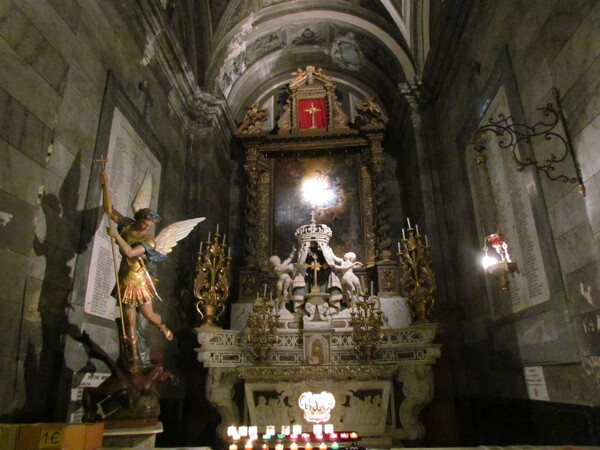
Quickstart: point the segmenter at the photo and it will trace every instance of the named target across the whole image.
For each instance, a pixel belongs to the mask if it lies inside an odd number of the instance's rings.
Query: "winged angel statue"
[[[132,203],[134,218],[126,217],[112,207],[108,190],[108,177],[103,169],[100,176],[100,180],[103,186],[103,204],[106,212],[117,225],[116,229],[109,225],[108,230],[109,235],[114,238],[119,248],[122,258],[117,276],[117,283],[111,295],[119,300],[123,310],[124,323],[122,332],[133,347],[137,344],[136,325],[138,311],[147,319],[156,326],[167,340],[173,340],[173,333],[162,321],[161,316],[153,311],[152,301],[155,297],[160,298],[156,290],[156,278],[148,271],[148,263],[164,260],[178,242],[187,236],[204,217],[199,217],[173,223],[165,228],[154,238],[152,231],[153,226],[160,221],[160,216],[149,208],[152,178],[147,175]]]

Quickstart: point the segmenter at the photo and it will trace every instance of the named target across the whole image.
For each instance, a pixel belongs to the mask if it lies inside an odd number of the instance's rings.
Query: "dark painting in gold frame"
[[[332,229],[333,235],[329,245],[340,258],[346,252],[355,251],[359,256],[363,254],[360,202],[360,162],[358,154],[335,154],[325,156],[311,157],[284,157],[274,160],[273,215],[274,219],[273,240],[274,253],[283,257],[287,256],[295,243],[294,232],[299,226],[309,223],[311,211],[315,210],[317,223],[324,223]],[[318,178],[329,187],[334,194],[332,200],[314,209],[303,197],[302,188],[304,180]]]

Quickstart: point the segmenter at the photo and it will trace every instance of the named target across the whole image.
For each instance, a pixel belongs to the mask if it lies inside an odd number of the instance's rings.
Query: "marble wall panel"
[[[29,270],[28,274],[40,280],[68,289],[72,288],[74,270],[76,254],[73,249],[63,249],[48,242],[48,240],[34,246],[34,253],[30,259]],[[24,273],[27,274],[27,269]]]
[[[60,95],[34,70],[7,44],[4,40],[0,39],[0,59],[4,62],[0,67],[0,85],[23,106],[46,125],[52,124],[55,119],[57,106],[60,102]]]
[[[556,87],[565,92],[577,81],[580,75],[580,71],[586,70],[597,57],[600,52],[600,40],[597,39],[597,24],[600,19],[600,5],[596,2],[591,2],[596,5],[588,12],[583,8],[578,11],[570,5],[564,5],[561,9],[561,15],[557,18],[563,27],[566,19],[576,19],[582,13],[586,13],[585,17],[581,17],[582,21],[570,38],[565,44],[558,55],[549,65],[552,71],[552,76]],[[572,70],[575,66],[579,70]]]
[[[78,38],[84,40],[85,44],[88,49],[97,59],[103,63],[120,59],[126,56],[115,52],[115,46],[122,37],[110,24],[101,10],[96,10],[92,13],[85,10],[81,15],[77,32]],[[129,64],[118,64],[115,66],[127,70],[132,70]],[[129,79],[130,73],[122,73],[123,79]],[[141,51],[137,58],[138,62],[142,57]]]
[[[550,223],[554,237],[558,237],[563,235],[578,225],[587,221],[587,217],[584,199],[580,194],[577,189],[571,189],[564,197],[552,205],[548,207],[548,212]]]
[[[0,15],[3,19],[0,23],[0,36],[29,64],[60,94],[63,87],[68,66],[64,60],[19,9],[15,4],[7,1],[3,3],[4,10],[0,10]]]
[[[88,74],[91,83],[96,83],[99,87],[103,88],[106,75],[106,69],[102,62],[99,61],[94,53],[90,49],[84,36],[79,36],[74,33],[72,29],[67,26],[61,16],[46,0],[22,0],[18,3],[18,7],[29,20],[34,23],[37,29],[42,30],[45,37],[70,66],[77,65]],[[109,8],[113,5],[105,5]]]
[[[562,103],[568,122],[569,129],[572,137],[577,140],[578,134],[596,118],[600,109],[600,58],[596,58],[591,65],[581,72],[577,81],[562,98]]]
[[[21,316],[21,303],[0,299],[0,310],[3,312],[0,315],[0,329],[3,331],[0,334],[0,358],[10,357],[15,358],[17,354],[18,349],[20,321],[15,319]]]
[[[101,105],[101,98],[86,98],[84,93],[82,93],[77,89],[77,85],[73,83],[69,83],[65,90],[63,101],[59,107],[57,113],[57,123],[55,127],[55,138],[58,140],[74,154],[80,152],[85,159],[90,162],[95,144]]]
[[[591,384],[581,380],[590,380],[590,376],[586,374],[584,369],[579,365],[564,365],[562,366],[544,366],[544,374],[549,398],[552,402],[563,403],[574,403],[592,405],[600,403],[600,390],[596,390]]]
[[[54,344],[50,344],[49,334],[48,317],[43,321],[30,321],[23,318],[20,324],[20,330],[19,353],[26,361],[30,373],[34,368],[37,369],[38,361],[40,360],[40,356],[44,350],[44,345],[48,349],[52,347],[59,348],[56,344],[57,338],[53,338]],[[58,377],[59,375],[56,370],[51,374],[47,376]],[[56,355],[60,361],[60,355]]]
[[[24,39],[14,47],[18,54],[56,90],[59,95],[62,94],[65,84],[68,67],[66,62],[54,49],[45,38],[38,33],[32,33],[32,27],[23,35]]]
[[[29,261],[27,257],[4,248],[0,248],[0,272],[3,276],[2,290],[0,292],[0,298],[14,302],[21,303],[24,291]]]
[[[565,275],[565,281],[566,289],[569,300],[569,308],[572,315],[576,315],[589,312],[596,309],[600,308],[600,262],[596,261],[577,270]]]
[[[600,233],[600,173],[599,172],[585,182],[587,194],[585,198],[585,202],[587,217],[593,233],[594,234]]]
[[[60,198],[53,194],[45,194],[42,199],[42,207],[40,212],[37,216],[34,241],[34,254],[43,255],[48,251],[48,246],[57,248],[74,255],[78,252],[79,236],[81,230],[83,215],[77,211],[61,203]]]
[[[553,10],[557,3],[557,0],[546,1],[542,0],[536,0],[527,4],[528,7],[524,8],[525,4],[521,3],[517,6],[512,2],[504,2],[504,6],[516,6],[509,11],[511,22],[517,18],[524,23],[528,23],[528,27],[508,27],[504,24],[505,28],[509,28],[513,38],[511,41],[511,49],[514,53],[517,60],[519,56],[530,51],[532,47],[536,47],[535,42],[540,46],[548,44],[538,42],[539,31],[550,18]],[[501,9],[503,5],[499,5]]]
[[[516,17],[529,25],[525,27],[516,27],[518,33],[511,40],[511,48],[519,45],[518,35],[523,30],[535,30],[536,34],[526,41],[528,45],[527,51],[523,54],[516,54],[515,58],[519,61],[520,80],[526,82],[527,73],[540,75],[540,70],[556,82],[554,75],[548,65],[570,43],[577,30],[583,24],[585,28],[586,15],[595,2],[591,0],[584,0],[572,2],[554,2],[538,6],[529,10],[535,14],[544,18],[543,26],[532,26],[534,18],[530,16],[526,19],[522,17]],[[537,92],[531,91],[532,96],[527,98],[536,103],[542,101],[544,90],[542,89]],[[539,82],[540,78],[533,76],[529,80]],[[552,84],[543,83],[544,86],[552,87]],[[546,75],[540,79],[547,80]],[[549,73],[546,68],[550,69]]]
[[[34,221],[36,214],[36,208],[0,190],[0,209],[6,220],[0,226],[0,246],[25,256],[29,256],[31,252],[33,243],[31,238],[35,226]]]
[[[0,189],[34,207],[38,207],[38,196],[39,188],[43,182],[43,170],[40,165],[10,145],[4,140],[0,138],[0,160],[3,162],[0,165]],[[22,175],[27,173],[27,177]]]
[[[497,356],[505,364],[511,365],[516,363],[527,364],[538,363],[542,361],[559,361],[563,362],[567,361],[576,362],[580,360],[573,324],[565,320],[555,313],[549,312],[524,319],[520,321],[495,328],[492,333],[494,346]]]
[[[39,309],[39,304],[42,287],[42,281],[36,278],[28,277],[26,281],[26,288],[24,296],[23,308],[23,312],[22,316],[23,322],[27,322],[33,324],[41,324],[41,317]]]
[[[600,139],[600,113],[586,126],[581,131],[574,140],[574,146],[579,164],[581,169],[584,182],[594,175],[600,172],[600,153],[598,150]]]
[[[555,239],[556,248],[561,268],[563,273],[568,273],[578,269],[586,265],[598,260],[598,252],[595,246],[589,244],[594,241],[591,230],[589,222],[583,222],[576,226],[569,232]]]
[[[552,207],[562,200],[568,195],[575,191],[578,192],[578,188],[576,184],[569,183],[565,183],[558,181],[551,181],[543,174],[540,173],[537,175],[540,182],[541,189],[541,193],[545,201],[547,208]]]
[[[49,2],[53,7],[61,16],[64,20],[67,25],[72,29],[76,29],[78,24],[81,13],[82,8],[77,0],[49,0]]]
[[[576,325],[578,336],[581,346],[581,352],[583,356],[600,356],[600,308],[574,317],[574,321]]]
[[[69,171],[73,169],[75,161],[78,157],[78,163],[81,159],[79,154],[70,152],[60,141],[54,139],[52,143],[51,154],[47,156],[47,164],[46,169],[51,172],[56,176],[61,179],[67,178]],[[74,186],[74,188],[78,190],[79,186]]]
[[[5,416],[11,414],[16,406],[16,392],[15,385],[10,382],[2,382],[0,385],[0,405],[0,415]],[[17,360],[13,357],[0,357],[0,380],[14,380],[17,372]]]
[[[0,120],[0,137],[11,145],[42,165],[44,164],[47,153],[47,149],[52,137],[50,129],[46,126],[20,103],[5,91],[0,89],[0,109],[4,112]]]
[[[580,360],[573,324],[564,318],[561,313],[551,311],[518,321],[516,325],[516,333],[518,340],[520,359],[525,364],[537,363],[541,361],[556,362],[579,362]]]

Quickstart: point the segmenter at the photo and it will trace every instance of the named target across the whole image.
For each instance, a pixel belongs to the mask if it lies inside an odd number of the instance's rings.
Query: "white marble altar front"
[[[224,439],[227,425],[241,424],[240,407],[234,401],[234,384],[245,382],[246,402],[250,420],[248,425],[264,426],[273,417],[271,425],[288,425],[299,423],[309,428],[297,403],[298,396],[306,390],[314,392],[329,391],[337,398],[331,421],[337,429],[353,430],[364,436],[368,436],[372,445],[391,445],[396,438],[414,440],[424,437],[425,428],[419,419],[419,412],[433,399],[433,379],[432,368],[440,354],[440,345],[433,343],[438,324],[421,324],[398,329],[387,329],[381,347],[372,365],[359,365],[353,345],[350,330],[335,330],[331,336],[331,362],[326,365],[307,365],[302,333],[298,331],[281,331],[281,339],[268,365],[256,365],[246,348],[243,331],[204,327],[195,329],[199,341],[198,358],[209,371],[207,394],[209,400],[221,414],[222,420],[217,432]],[[394,389],[401,389],[401,404],[394,404]]]

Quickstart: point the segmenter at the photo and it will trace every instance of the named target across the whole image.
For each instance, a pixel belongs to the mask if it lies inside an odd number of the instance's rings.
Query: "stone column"
[[[362,219],[364,230],[364,236],[363,241],[365,242],[364,259],[367,267],[373,267],[376,263],[376,239],[374,222],[373,199],[373,194],[371,174],[367,165],[362,164],[360,169],[361,171],[360,186],[362,208]]]
[[[411,108],[411,116],[410,116],[414,131],[419,177],[421,187],[423,208],[425,216],[426,226],[425,230],[431,243],[440,243],[439,234],[437,226],[437,217],[435,201],[434,179],[437,175],[434,171],[428,157],[427,134],[425,130],[424,123],[427,116],[421,109],[422,86],[420,80],[414,80],[416,81],[400,84],[401,92],[405,97]]]
[[[382,140],[384,136],[384,130],[366,132],[369,143],[369,147],[363,155],[370,169],[371,174],[373,223],[372,227],[375,244],[375,255],[378,277],[378,292],[380,296],[385,297],[397,295],[397,263],[392,259],[389,215],[390,215],[384,181],[384,173],[385,157],[382,144]]]
[[[248,188],[246,208],[246,217],[244,239],[245,250],[244,261],[246,267],[266,267],[269,251],[271,225],[270,224],[270,190],[271,168],[270,162],[253,147],[249,147],[246,152],[246,163],[244,167],[248,176]]]
[[[231,122],[227,105],[220,100],[204,93],[198,93],[189,101],[186,126],[187,140],[187,152],[182,182],[185,200],[182,204],[183,210],[178,212],[180,218],[187,218],[204,216],[208,218],[203,228],[218,223],[224,224],[224,229],[227,231],[230,217],[229,182],[216,184],[214,180],[229,180],[233,169],[230,157]],[[187,307],[196,301],[192,293],[195,275],[195,264],[190,264],[190,255],[197,255],[201,242],[207,238],[206,231],[202,232],[198,229],[178,244],[182,248],[173,256],[179,259],[175,283],[178,288],[175,297],[177,303],[171,302],[169,308],[174,308],[180,311],[188,311]],[[225,200],[215,203],[214,198]],[[173,207],[167,202],[168,207]]]
[[[430,114],[422,107],[425,94],[420,79],[399,85],[401,91],[411,108],[411,121],[414,129],[415,147],[424,215],[425,215],[425,226],[421,226],[421,232],[427,233],[429,242],[432,248],[433,267],[441,267],[445,255],[449,255],[449,240],[441,237],[442,230],[439,224],[444,224],[443,208],[438,211],[436,204],[443,205],[439,190],[439,176],[436,165],[436,160],[432,157],[434,153],[431,149],[436,145],[434,141],[436,124]],[[437,270],[436,274],[437,288],[436,292],[437,302],[442,303],[440,297],[447,293],[446,284],[453,282],[446,278],[443,271]],[[444,265],[452,264],[450,260],[445,260]]]
[[[266,269],[270,250],[271,230],[271,164],[255,147],[246,141],[247,147],[245,168],[248,178],[244,235],[244,266],[240,271],[240,300],[253,299],[256,295],[260,280],[260,269]]]

